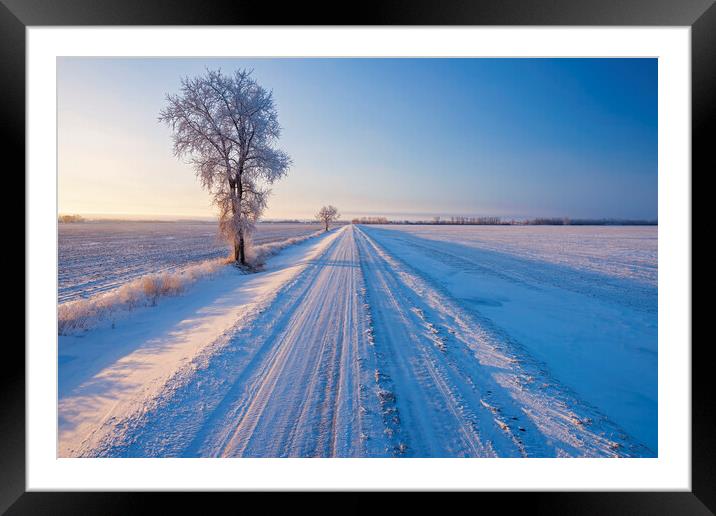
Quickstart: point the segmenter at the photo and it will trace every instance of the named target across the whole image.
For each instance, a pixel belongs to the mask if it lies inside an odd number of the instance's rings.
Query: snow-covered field
[[[601,273],[608,277],[629,278],[655,287],[657,283],[657,226],[501,226],[419,225],[415,226],[377,226],[385,229],[396,228],[420,238],[442,241],[511,255],[535,261],[552,263],[583,271]]]
[[[478,457],[655,456],[657,451],[656,402],[657,327],[656,228],[629,228],[425,226],[345,226],[288,247],[268,260],[264,271],[244,276],[230,266],[153,306],[140,308],[115,324],[59,337],[59,456],[217,456],[272,457],[295,456]]]
[[[175,271],[190,264],[228,255],[228,248],[218,237],[216,222],[186,221],[92,221],[80,223],[59,224],[58,237],[58,298],[60,303],[81,298],[85,298],[114,289],[132,280],[147,274]],[[258,225],[253,239],[258,245],[275,242],[312,233],[321,228],[317,224],[265,223]]]

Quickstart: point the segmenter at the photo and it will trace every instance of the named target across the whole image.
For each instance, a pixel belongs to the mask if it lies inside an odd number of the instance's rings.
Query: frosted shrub
[[[145,306],[155,306],[159,298],[170,295],[177,295],[198,279],[211,276],[235,260],[229,258],[218,258],[204,261],[184,268],[178,271],[144,275],[114,290],[86,299],[81,299],[60,304],[58,308],[58,331],[61,336],[89,329],[110,318],[115,319],[117,312],[126,311]],[[288,246],[304,241],[322,233],[319,231],[311,234],[257,246],[249,245],[247,256],[252,267],[260,268],[266,260]]]
[[[184,268],[180,271],[146,275],[129,282],[115,290],[86,299],[82,299],[60,304],[58,308],[58,333],[64,335],[88,329],[97,325],[119,311],[127,311],[144,306],[155,306],[158,299],[163,296],[178,294],[190,284],[203,277],[207,277],[215,273],[227,264],[227,259],[221,258],[204,261]]]
[[[158,294],[157,290],[157,279],[153,276],[147,276],[141,278],[141,288],[145,297],[154,301]]]
[[[164,274],[161,279],[161,286],[160,293],[163,295],[167,295],[176,294],[180,293],[184,286],[184,283],[182,282],[182,278],[177,275],[168,274]]]

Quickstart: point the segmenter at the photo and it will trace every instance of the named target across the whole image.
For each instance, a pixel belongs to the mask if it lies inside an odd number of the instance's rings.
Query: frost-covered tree
[[[193,167],[203,186],[212,194],[214,203],[218,208],[221,233],[233,247],[233,259],[246,265],[246,243],[265,208],[270,190],[266,187],[285,175],[291,165],[291,159],[286,153],[276,147],[281,131],[272,93],[261,86],[253,79],[251,71],[239,70],[227,76],[219,70],[208,70],[204,75],[182,79],[180,93],[166,95],[167,106],[160,112],[159,119],[172,129],[174,154],[180,158],[185,158]]]
[[[336,207],[329,205],[321,208],[315,217],[317,221],[322,222],[325,226],[325,231],[327,232],[329,228],[329,224],[334,221],[337,220],[340,215]]]

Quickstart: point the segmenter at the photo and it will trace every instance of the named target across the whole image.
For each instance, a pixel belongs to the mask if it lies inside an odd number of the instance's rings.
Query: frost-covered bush
[[[129,282],[114,290],[86,299],[80,299],[61,304],[58,308],[58,331],[60,335],[68,334],[88,329],[106,320],[117,311],[128,310],[144,306],[155,306],[159,297],[178,294],[190,284],[200,278],[212,275],[227,264],[227,258],[219,258],[205,261],[174,272],[166,272],[146,275]]]
[[[89,329],[105,321],[115,318],[119,312],[126,311],[145,306],[155,306],[161,297],[180,294],[183,290],[198,279],[210,276],[234,261],[230,258],[218,258],[191,265],[174,272],[148,274],[129,282],[114,290],[85,299],[71,301],[58,305],[58,331],[62,336]],[[267,259],[287,247],[322,233],[319,232],[261,245],[249,245],[247,257],[252,268],[257,269],[263,266]]]

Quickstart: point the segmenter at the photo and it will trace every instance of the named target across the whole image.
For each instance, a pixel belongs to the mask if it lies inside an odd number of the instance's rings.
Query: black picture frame
[[[25,128],[25,27],[41,25],[332,25],[523,25],[690,26],[692,30],[692,171],[701,170],[701,176],[716,169],[709,135],[716,134],[716,7],[713,0],[479,0],[410,0],[357,3],[347,9],[339,3],[295,3],[278,6],[258,1],[144,0],[0,0],[0,113],[3,156],[17,156],[17,162],[7,167],[24,168]],[[692,492],[584,493],[484,493],[479,496],[493,498],[499,503],[508,498],[513,509],[519,506],[536,513],[618,514],[713,514],[716,510],[716,445],[713,406],[710,402],[712,365],[708,358],[708,341],[681,343],[692,346]],[[186,495],[137,493],[53,493],[25,492],[25,356],[22,349],[8,350],[4,351],[7,360],[0,381],[0,514],[124,514],[153,511],[149,501],[159,501],[167,513],[173,504],[186,507]],[[221,497],[246,497],[246,494],[226,494]]]

